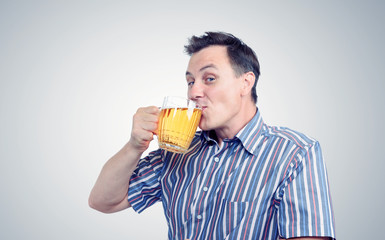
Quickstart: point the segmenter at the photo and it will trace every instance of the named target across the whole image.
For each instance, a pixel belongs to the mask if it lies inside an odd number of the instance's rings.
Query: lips
[[[196,105],[197,107],[202,109],[202,111],[206,108],[208,107],[204,105],[197,102],[196,101]]]
[[[202,115],[202,117],[204,113],[207,108],[207,106],[204,106],[198,103],[197,104],[196,106],[201,109]]]

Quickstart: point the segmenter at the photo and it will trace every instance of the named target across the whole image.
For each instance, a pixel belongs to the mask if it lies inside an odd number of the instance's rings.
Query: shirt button
[[[197,219],[202,219],[202,217],[203,216],[199,215],[198,214]]]
[[[215,157],[214,160],[215,162],[219,162],[219,158],[217,157]]]
[[[208,191],[208,189],[209,188],[205,187],[204,186],[203,191],[207,192],[205,191]]]

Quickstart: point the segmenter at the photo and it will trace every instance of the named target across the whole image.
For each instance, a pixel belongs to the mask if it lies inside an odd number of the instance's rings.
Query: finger
[[[150,114],[154,114],[156,115],[160,113],[160,108],[156,106],[150,106],[148,107],[147,107],[143,109],[144,111],[145,112]]]
[[[150,122],[157,123],[158,121],[158,115],[152,114],[150,114],[146,113],[148,114],[144,114],[141,116],[141,120],[145,122]]]
[[[140,144],[144,144],[146,142],[152,141],[153,139],[153,133],[150,131],[136,129],[132,131],[132,138],[137,142]]]
[[[157,122],[144,122],[140,124],[141,128],[147,131],[152,131],[150,132],[156,131],[156,130],[158,126]]]
[[[140,135],[140,139],[142,143],[148,142],[153,140],[153,136],[152,132],[144,132],[144,133]]]
[[[158,136],[159,134],[159,129],[157,128],[153,131],[152,132],[153,134]]]

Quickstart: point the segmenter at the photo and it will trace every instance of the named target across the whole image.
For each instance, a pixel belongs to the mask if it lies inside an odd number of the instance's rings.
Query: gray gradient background
[[[156,1],[55,1],[0,1],[0,202],[0,239],[167,239],[167,228],[161,204],[157,204],[140,215],[130,210],[108,215],[97,212],[88,207],[88,195],[102,166],[129,138],[132,115],[139,106],[160,105],[163,95],[186,95],[184,74],[188,60],[182,49],[189,36],[209,30],[219,30],[231,32],[242,39],[255,50],[260,60],[262,73],[258,87],[259,100],[258,105],[266,123],[273,125],[287,126],[312,136],[320,141],[327,166],[335,213],[337,239],[378,239],[383,236],[384,214],[384,121],[384,83],[385,3],[381,1],[282,1],[270,3],[259,1],[191,1],[187,3]],[[157,146],[155,141],[150,149]]]

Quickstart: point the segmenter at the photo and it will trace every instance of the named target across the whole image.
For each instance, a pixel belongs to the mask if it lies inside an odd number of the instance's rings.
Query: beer
[[[158,139],[159,147],[173,152],[182,153],[186,151],[189,147],[196,131],[198,125],[200,121],[201,115],[201,109],[197,108],[163,108],[160,113],[158,125]]]

